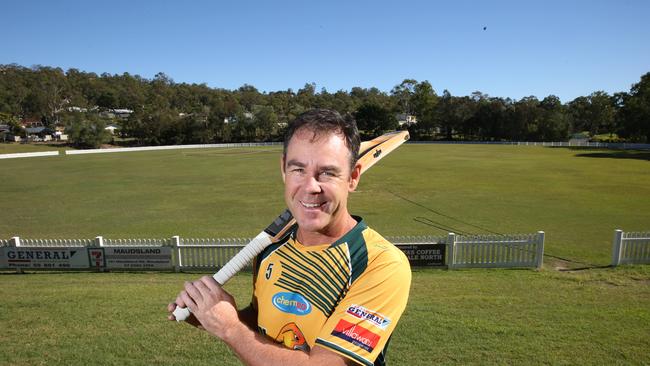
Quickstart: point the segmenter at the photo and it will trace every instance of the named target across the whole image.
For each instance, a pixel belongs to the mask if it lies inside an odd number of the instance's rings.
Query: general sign
[[[446,244],[416,244],[406,245],[400,244],[396,246],[405,253],[411,266],[445,266],[445,254]]]
[[[45,269],[88,268],[88,258],[87,249],[82,247],[76,248],[32,247],[4,247],[4,257],[8,268],[40,268]]]
[[[106,268],[133,269],[169,269],[173,267],[172,260],[172,247],[120,247],[118,248],[104,247],[104,254]]]
[[[7,268],[7,261],[5,253],[5,247],[0,247],[0,268]]]

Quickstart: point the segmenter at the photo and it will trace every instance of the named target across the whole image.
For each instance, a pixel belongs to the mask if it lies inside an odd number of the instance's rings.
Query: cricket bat
[[[283,239],[290,230],[296,223],[290,211],[286,208],[269,226],[262,231],[216,273],[213,277],[220,285],[223,285],[242,269],[255,257],[265,249],[266,247]],[[409,135],[408,131],[397,131],[388,133],[371,140],[362,142],[360,146],[359,153],[358,162],[361,166],[361,173],[363,173],[380,160],[409,139]],[[180,322],[188,318],[191,311],[187,308],[176,307],[173,313],[176,320]]]

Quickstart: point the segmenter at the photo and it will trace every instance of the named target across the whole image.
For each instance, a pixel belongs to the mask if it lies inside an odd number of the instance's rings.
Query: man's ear
[[[357,162],[352,170],[350,175],[349,188],[349,192],[353,192],[356,188],[358,185],[361,175],[361,165]]]
[[[285,183],[285,156],[283,155],[280,160],[281,167],[281,171],[283,183]]]

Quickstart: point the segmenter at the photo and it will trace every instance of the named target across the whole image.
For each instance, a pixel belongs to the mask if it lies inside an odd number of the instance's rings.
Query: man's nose
[[[307,179],[305,183],[305,190],[309,193],[320,193],[322,190],[320,183],[317,178],[313,176],[308,178]]]

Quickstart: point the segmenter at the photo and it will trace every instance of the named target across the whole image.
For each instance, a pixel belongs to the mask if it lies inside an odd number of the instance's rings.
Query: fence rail
[[[179,237],[150,239],[110,239],[99,236],[94,239],[22,239],[16,236],[8,240],[0,240],[0,268],[84,268],[173,269],[177,271],[188,270],[214,270],[222,267],[252,239],[250,238],[183,238]],[[451,233],[447,236],[398,236],[386,237],[389,241],[403,248],[410,246],[438,244],[443,246],[444,262],[448,268],[491,267],[533,267],[540,268],[542,264],[544,235],[542,231],[535,234],[515,235],[459,236]],[[56,259],[54,265],[46,261]],[[69,262],[60,263],[67,258]],[[11,252],[12,247],[18,248]],[[84,259],[88,265],[83,265]]]
[[[645,150],[650,149],[650,144],[640,143],[619,143],[571,141],[547,142],[512,141],[409,141],[408,144],[451,144],[484,145],[502,145],[525,146],[561,147],[576,147],[601,148],[631,150]]]
[[[127,268],[191,270],[217,269],[222,267],[252,239],[248,238],[181,238],[177,236],[170,238],[146,239],[110,239],[99,236],[94,239],[22,239],[16,236],[8,240],[0,238],[0,268],[12,268],[21,269],[13,262],[25,262],[30,260],[67,259],[65,256],[80,255],[88,261],[85,266],[78,262],[58,265],[44,264],[22,267],[29,268],[108,268],[102,255],[116,262],[120,255],[132,261],[139,253],[156,264],[148,266],[126,265],[116,268]],[[498,268],[529,267],[542,268],[544,252],[544,231],[533,234],[505,235],[475,235],[471,236],[450,234],[446,236],[387,236],[388,240],[406,251],[408,246],[427,245],[435,244],[442,245],[441,256],[445,258],[443,265],[450,269],[461,268]],[[612,266],[627,264],[650,264],[650,232],[626,232],[615,230],[612,248]],[[137,248],[123,251],[118,248]],[[168,248],[155,251],[151,248]]]
[[[453,233],[449,234],[447,242],[449,248],[448,265],[450,269],[457,268],[497,268],[532,267],[541,268],[543,263],[544,241],[545,234],[542,230],[535,234],[501,235],[487,235],[457,236]]]
[[[650,264],[650,232],[624,232],[618,228],[615,232],[613,241],[612,266],[615,266],[623,264]]]

